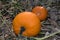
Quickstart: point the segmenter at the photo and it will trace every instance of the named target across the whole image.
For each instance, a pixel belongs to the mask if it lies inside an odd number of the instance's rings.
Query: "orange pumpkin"
[[[37,35],[40,31],[41,27],[41,24],[39,19],[34,13],[30,12],[21,12],[23,13],[19,13],[18,16],[17,14],[13,21],[13,30],[16,35],[18,35],[21,31],[21,29],[22,25],[25,29],[26,30],[22,32],[22,35],[25,36],[29,37]]]
[[[41,6],[36,6],[36,7],[32,9],[32,12],[36,14],[39,18],[41,21],[46,19],[47,17],[47,12],[46,8],[45,8]]]

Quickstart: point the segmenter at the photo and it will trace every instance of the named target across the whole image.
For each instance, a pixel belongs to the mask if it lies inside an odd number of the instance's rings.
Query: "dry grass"
[[[0,40],[60,40],[60,3],[59,5],[60,1],[60,0],[14,0],[16,1],[12,0],[0,0]],[[41,32],[35,37],[31,37],[29,38],[20,36],[19,34],[18,38],[14,33],[12,27],[12,21],[16,15],[20,12],[27,11],[31,11],[33,7],[38,6],[39,5],[40,7],[40,5],[46,7],[46,8],[48,11],[48,16],[46,20],[42,22],[41,21],[42,25]]]

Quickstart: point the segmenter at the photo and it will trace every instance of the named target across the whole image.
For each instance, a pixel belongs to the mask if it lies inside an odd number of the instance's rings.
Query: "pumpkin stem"
[[[21,35],[25,30],[25,29],[22,25],[20,33]]]

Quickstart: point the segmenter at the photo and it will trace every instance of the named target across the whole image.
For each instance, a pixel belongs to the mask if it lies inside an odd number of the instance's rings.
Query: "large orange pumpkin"
[[[25,29],[26,30],[22,32],[22,35],[25,36],[29,37],[37,35],[40,31],[41,27],[41,24],[39,19],[34,13],[30,12],[21,12],[23,13],[19,13],[18,16],[17,14],[13,21],[13,30],[16,35],[18,35],[21,31],[21,29],[22,25]]]
[[[38,16],[41,21],[46,19],[47,17],[47,11],[45,7],[39,6],[37,6],[33,8],[32,11],[34,13]]]

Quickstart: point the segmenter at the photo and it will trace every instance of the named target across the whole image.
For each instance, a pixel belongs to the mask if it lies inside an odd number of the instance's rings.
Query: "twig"
[[[5,17],[1,25],[0,26],[1,27],[2,27],[6,20],[6,19]]]
[[[60,29],[59,31],[51,34],[47,36],[40,38],[34,38],[37,40],[43,40],[49,37],[53,36],[58,33],[60,33]]]

